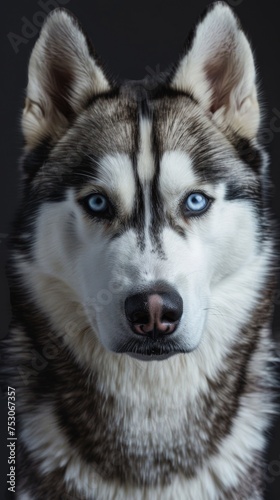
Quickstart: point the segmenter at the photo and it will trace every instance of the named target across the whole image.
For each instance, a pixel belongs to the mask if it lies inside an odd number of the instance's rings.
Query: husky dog
[[[266,156],[258,140],[260,118],[255,69],[251,48],[232,10],[222,1],[210,6],[194,30],[178,62],[158,79],[118,84],[108,76],[76,19],[66,9],[53,10],[45,22],[30,59],[28,87],[22,125],[26,144],[22,167],[24,176],[22,201],[11,240],[13,250],[9,266],[13,319],[5,350],[7,384],[16,391],[17,437],[17,498],[21,500],[55,499],[104,500],[223,500],[252,500],[263,499],[265,434],[273,413],[273,372],[270,368],[274,353],[270,330],[275,259],[271,219],[267,206],[268,177]]]

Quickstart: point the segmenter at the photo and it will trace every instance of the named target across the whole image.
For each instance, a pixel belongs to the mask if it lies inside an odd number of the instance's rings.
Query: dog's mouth
[[[186,353],[186,350],[180,343],[173,340],[154,340],[151,338],[147,338],[144,340],[132,339],[124,343],[116,349],[118,353],[124,353],[129,355],[137,359],[146,360],[155,360],[153,359],[161,360],[166,359],[176,354],[182,353]]]

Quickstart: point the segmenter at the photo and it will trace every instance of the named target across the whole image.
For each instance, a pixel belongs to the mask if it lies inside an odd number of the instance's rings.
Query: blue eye
[[[203,211],[207,208],[209,204],[209,200],[206,196],[201,193],[197,192],[198,193],[194,192],[195,193],[192,193],[186,198],[185,203],[187,210],[198,213]]]
[[[104,195],[100,194],[93,194],[88,197],[86,201],[88,209],[94,213],[100,214],[105,212],[108,209],[109,205],[107,198]]]

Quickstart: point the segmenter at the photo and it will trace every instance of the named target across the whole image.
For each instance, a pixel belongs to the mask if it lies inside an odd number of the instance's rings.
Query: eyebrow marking
[[[124,153],[116,153],[114,154],[106,155],[100,158],[98,163],[98,167],[94,182],[95,186],[102,188],[109,193],[117,193],[120,199],[123,208],[126,213],[130,214],[133,209],[135,201],[135,194],[136,190],[135,181],[132,162],[130,156]]]

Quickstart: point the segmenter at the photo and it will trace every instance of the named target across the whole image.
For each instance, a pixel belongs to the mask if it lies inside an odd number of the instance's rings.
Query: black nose
[[[127,297],[125,301],[125,310],[126,316],[133,331],[138,334],[155,339],[174,333],[180,321],[183,311],[183,302],[181,296],[173,288],[169,287],[169,290],[161,291],[155,288],[150,290]]]

